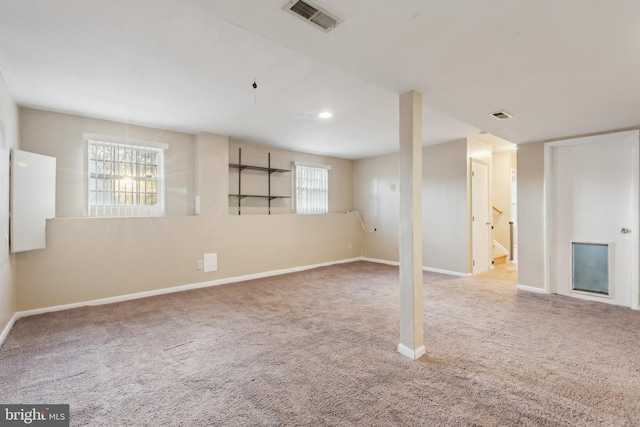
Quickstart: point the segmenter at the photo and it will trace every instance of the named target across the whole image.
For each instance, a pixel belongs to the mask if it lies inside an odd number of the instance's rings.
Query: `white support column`
[[[400,113],[399,133],[400,147],[400,233],[399,237],[400,261],[400,341],[398,352],[416,361],[425,353],[423,330],[423,296],[422,273],[422,217],[421,213],[422,155],[422,95],[414,90],[400,95],[399,109]]]

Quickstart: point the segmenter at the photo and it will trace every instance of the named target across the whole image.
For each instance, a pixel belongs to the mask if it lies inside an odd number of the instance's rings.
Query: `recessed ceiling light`
[[[332,113],[327,111],[324,111],[318,114],[319,119],[320,118],[327,119],[332,117]]]

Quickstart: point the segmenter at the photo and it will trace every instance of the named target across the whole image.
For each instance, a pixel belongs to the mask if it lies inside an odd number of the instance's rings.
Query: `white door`
[[[491,225],[489,213],[489,170],[488,165],[472,159],[471,166],[471,203],[472,207],[471,211],[472,217],[472,273],[476,274],[484,272],[490,269],[491,263],[490,248],[491,250]]]
[[[550,291],[558,294],[636,308],[638,304],[638,195],[638,132],[634,131],[572,140],[551,148],[551,219],[552,223],[551,238]],[[586,290],[579,282],[579,277],[588,276],[588,280],[603,283]],[[601,255],[588,255],[587,262],[579,255],[591,250],[595,248]]]

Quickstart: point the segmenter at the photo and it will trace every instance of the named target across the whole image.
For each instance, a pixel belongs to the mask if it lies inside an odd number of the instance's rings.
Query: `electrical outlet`
[[[352,244],[350,241],[348,244],[348,249],[351,250],[352,248]]]
[[[202,270],[203,268],[203,262],[202,260],[198,260],[197,263],[197,268],[198,270]]]

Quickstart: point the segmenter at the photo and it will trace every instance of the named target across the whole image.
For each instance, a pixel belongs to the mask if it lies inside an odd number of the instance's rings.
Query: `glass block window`
[[[88,170],[89,214],[93,216],[155,216],[164,214],[164,190],[163,186],[164,178],[163,174],[164,150],[160,148],[112,142],[93,140],[88,140]]]

